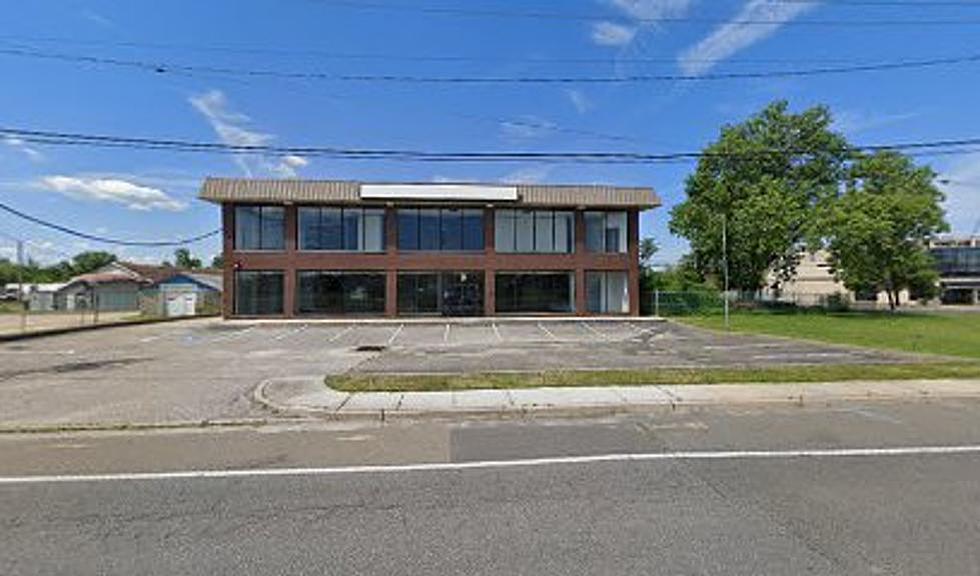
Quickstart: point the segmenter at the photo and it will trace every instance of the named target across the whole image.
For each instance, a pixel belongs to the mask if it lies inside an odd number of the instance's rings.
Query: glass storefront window
[[[240,250],[284,250],[284,224],[285,212],[282,206],[236,206],[235,211],[235,249]]]
[[[407,272],[398,274],[398,314],[411,315],[478,316],[483,314],[484,272],[471,271],[469,272],[441,272],[437,273]]]
[[[623,272],[586,272],[586,292],[587,308],[590,313],[605,314],[622,314],[629,313],[629,299],[627,273]]]
[[[570,313],[574,311],[574,274],[570,272],[514,273],[504,272],[496,275],[495,281],[496,311],[502,313]]]
[[[371,272],[348,272],[300,271],[297,275],[297,313],[304,314],[339,315],[344,314],[383,314],[385,310],[386,278],[385,273]]]
[[[235,314],[246,316],[277,315],[283,314],[284,310],[283,299],[284,284],[283,273],[279,271],[235,271],[235,291],[234,306]]]

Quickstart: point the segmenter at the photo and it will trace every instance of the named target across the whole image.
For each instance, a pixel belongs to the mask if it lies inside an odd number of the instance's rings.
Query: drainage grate
[[[360,345],[353,349],[357,352],[382,352],[386,350],[387,346],[378,344],[369,344],[365,345]]]

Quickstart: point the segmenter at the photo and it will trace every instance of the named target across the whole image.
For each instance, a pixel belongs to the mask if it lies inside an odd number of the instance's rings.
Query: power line
[[[971,26],[980,24],[980,20],[974,19],[877,19],[808,19],[784,21],[775,21],[771,19],[732,19],[702,18],[683,16],[664,16],[650,17],[578,12],[538,10],[516,10],[492,8],[463,8],[451,6],[412,5],[375,2],[357,2],[349,0],[319,0],[323,4],[339,8],[363,11],[405,12],[425,15],[479,18],[533,19],[555,21],[584,21],[588,22],[618,20],[642,24],[671,24],[710,25],[725,24],[743,26],[769,26],[862,27],[929,26]],[[833,3],[837,6],[849,6],[879,7],[890,6],[909,7],[916,6],[977,7],[975,2],[937,2],[908,3],[852,2]],[[817,0],[769,0],[768,4],[818,5]]]
[[[39,144],[163,150],[185,152],[272,156],[293,155],[351,160],[376,160],[434,162],[521,162],[626,163],[649,163],[697,160],[703,158],[754,158],[788,154],[807,154],[807,150],[787,149],[775,149],[755,151],[748,153],[724,153],[697,151],[654,153],[626,151],[438,151],[411,149],[377,149],[312,146],[245,145],[183,140],[35,130],[0,126],[0,135],[16,137],[27,142]],[[892,150],[924,155],[940,155],[974,153],[980,145],[980,137],[877,144],[850,147],[848,151],[852,154]]]
[[[129,68],[160,74],[177,73],[203,73],[236,76],[300,80],[318,80],[348,82],[372,82],[438,84],[612,84],[781,78],[846,74],[909,69],[920,69],[980,62],[980,54],[916,60],[897,61],[805,69],[696,74],[675,74],[600,76],[433,76],[386,74],[341,74],[307,71],[291,71],[180,64],[41,51],[17,48],[0,48],[0,55]]]
[[[157,247],[180,246],[195,243],[213,236],[220,234],[221,230],[217,229],[210,232],[187,238],[170,241],[144,241],[115,239],[83,232],[33,216],[0,202],[0,209],[14,216],[41,226],[84,239],[102,243],[122,246],[145,247]]]

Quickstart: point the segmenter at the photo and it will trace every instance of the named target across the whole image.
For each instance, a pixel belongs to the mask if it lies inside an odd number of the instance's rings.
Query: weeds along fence
[[[732,291],[727,296],[729,306],[732,311],[743,310],[791,311],[798,310],[844,311],[851,310],[874,310],[887,308],[887,302],[879,300],[863,301],[854,299],[851,295],[839,293],[826,294],[810,293],[776,294],[769,293],[737,292]],[[641,293],[641,314],[667,317],[676,316],[723,314],[726,296],[724,292],[707,290],[687,291],[668,291],[652,290]]]

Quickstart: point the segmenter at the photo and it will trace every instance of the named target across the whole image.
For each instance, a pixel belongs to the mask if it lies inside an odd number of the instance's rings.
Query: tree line
[[[890,149],[863,154],[832,128],[833,119],[828,107],[818,106],[793,114],[785,101],[777,101],[742,123],[724,126],[718,139],[706,147],[695,170],[685,181],[686,199],[671,210],[670,232],[689,240],[690,252],[671,273],[688,282],[705,282],[721,288],[727,261],[730,289],[750,293],[767,287],[776,290],[795,277],[797,267],[804,253],[826,250],[832,274],[847,288],[858,293],[887,293],[891,307],[897,306],[902,289],[928,298],[936,293],[938,276],[927,248],[930,237],[949,230],[941,205],[944,197],[936,185],[936,173],[928,166],[917,165],[913,159]]]
[[[26,283],[54,283],[65,282],[76,276],[89,273],[119,260],[116,254],[104,251],[83,251],[70,258],[47,266],[30,259],[23,265],[19,265],[7,258],[0,258],[0,285],[22,281]],[[203,268],[203,262],[186,248],[175,249],[173,262],[165,260],[161,265],[190,270]],[[223,262],[219,254],[212,259],[211,264],[212,268],[222,268]]]

